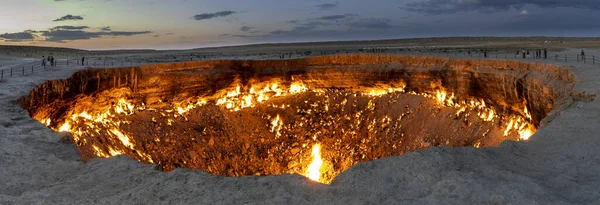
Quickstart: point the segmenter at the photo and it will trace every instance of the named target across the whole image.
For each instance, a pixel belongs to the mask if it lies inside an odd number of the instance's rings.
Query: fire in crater
[[[402,154],[433,146],[459,147],[464,146],[482,147],[495,146],[506,140],[528,140],[538,128],[546,123],[556,108],[569,101],[577,77],[565,69],[553,66],[507,61],[486,61],[386,55],[345,55],[282,61],[206,61],[112,69],[92,69],[75,73],[70,79],[50,81],[38,87],[19,101],[32,117],[58,132],[70,132],[84,160],[122,155],[126,155],[142,162],[156,164],[165,171],[177,168],[190,168],[226,176],[264,175],[290,173],[300,174],[320,183],[331,183],[336,175],[358,163]]]

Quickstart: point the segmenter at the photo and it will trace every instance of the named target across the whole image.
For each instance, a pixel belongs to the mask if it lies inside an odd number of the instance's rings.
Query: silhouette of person
[[[46,67],[46,59],[44,55],[42,58],[42,66],[45,67]]]
[[[585,58],[585,54],[584,50],[581,50],[581,60],[584,60]]]
[[[86,64],[84,64],[85,59],[84,55],[81,60],[81,64],[82,66]]]
[[[544,51],[544,59],[547,59],[547,49],[544,49],[543,53]]]

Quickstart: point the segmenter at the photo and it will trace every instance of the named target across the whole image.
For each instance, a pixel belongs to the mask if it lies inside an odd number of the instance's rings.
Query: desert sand
[[[73,73],[87,67],[79,66],[59,66],[39,73],[3,79],[0,83],[0,161],[4,168],[0,169],[0,204],[367,204],[600,204],[600,148],[600,137],[600,101],[576,102],[528,140],[519,142],[506,141],[498,146],[478,149],[473,147],[452,148],[442,147],[427,148],[396,157],[392,157],[361,163],[340,174],[328,186],[313,182],[303,176],[286,174],[261,177],[222,177],[195,170],[179,169],[165,173],[148,164],[143,164],[128,157],[121,156],[107,159],[95,159],[87,163],[82,162],[75,145],[61,141],[61,134],[51,130],[29,116],[16,100],[46,80],[67,78]],[[600,94],[600,66],[576,62],[547,61],[550,63],[570,68],[580,78],[576,90]],[[282,53],[293,52],[294,46],[266,51],[250,46],[243,52],[238,48],[203,49],[202,53],[212,52],[211,58],[242,58],[258,59],[277,58]],[[99,60],[107,58],[118,61],[127,59],[148,59],[144,63],[162,62],[170,56],[183,61],[196,51],[141,51],[92,56]],[[31,56],[0,53],[0,67],[5,68],[35,62],[35,57],[57,50],[30,48]],[[554,55],[576,55],[584,44],[555,47]],[[77,59],[82,55],[81,51],[65,51],[56,57],[63,59]],[[324,44],[324,49],[316,49],[311,56],[322,50],[356,49],[345,45],[335,46]],[[498,50],[516,47],[514,43],[506,43],[511,46],[495,45],[483,47]],[[428,44],[437,48],[451,48],[455,46],[442,43]],[[588,55],[600,55],[600,49],[586,48]],[[294,52],[293,58],[304,57]],[[307,51],[303,46],[296,51]]]

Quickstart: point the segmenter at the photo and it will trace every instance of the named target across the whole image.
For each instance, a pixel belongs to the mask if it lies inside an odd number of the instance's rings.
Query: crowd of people
[[[535,49],[534,51],[530,51],[535,53],[531,54],[529,49],[524,49],[521,51],[517,51],[516,55],[517,57],[520,56],[524,59],[530,58],[537,59],[547,59],[548,53],[547,49]]]
[[[56,62],[53,56],[47,56],[49,57],[42,56],[42,66],[44,67],[48,66],[52,66],[52,67],[56,66]]]

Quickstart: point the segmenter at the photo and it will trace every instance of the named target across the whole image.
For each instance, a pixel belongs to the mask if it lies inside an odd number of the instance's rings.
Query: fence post
[[[22,75],[24,75],[24,67],[22,67]]]
[[[13,68],[11,68],[10,77],[14,76],[13,75]]]

